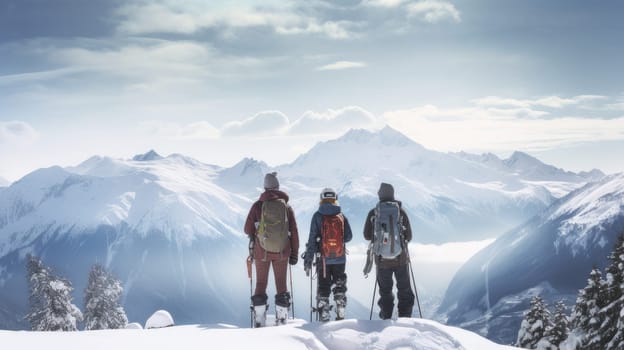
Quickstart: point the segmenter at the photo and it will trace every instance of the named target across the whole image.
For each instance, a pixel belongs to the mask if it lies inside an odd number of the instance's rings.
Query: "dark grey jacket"
[[[399,266],[408,264],[407,246],[403,245],[401,254],[397,257],[393,259],[382,259],[376,255],[375,260],[376,263],[379,268],[385,268]],[[369,241],[374,240],[374,230],[375,210],[374,208],[369,211],[364,226],[364,238]],[[409,220],[407,214],[402,208],[402,203],[399,201],[395,201],[399,203],[401,216],[401,225],[403,228],[402,234],[405,241],[409,242],[412,238],[412,232]]]

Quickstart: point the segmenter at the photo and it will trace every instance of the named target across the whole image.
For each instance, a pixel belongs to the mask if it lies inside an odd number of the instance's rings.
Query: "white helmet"
[[[321,200],[328,199],[333,199],[337,200],[338,198],[337,193],[331,188],[325,188],[321,191],[320,198]]]

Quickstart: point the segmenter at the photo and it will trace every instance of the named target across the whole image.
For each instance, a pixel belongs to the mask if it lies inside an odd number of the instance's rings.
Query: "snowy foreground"
[[[512,347],[496,344],[474,333],[457,328],[445,326],[433,321],[418,319],[401,319],[394,321],[365,321],[352,319],[332,322],[326,324],[310,323],[297,319],[283,326],[249,329],[220,324],[216,325],[189,325],[147,330],[135,329],[69,332],[0,331],[0,340],[4,349],[64,349],[90,349],[148,349],[152,350],[165,349],[206,349],[225,346],[229,349],[252,349],[256,350],[269,349],[329,349],[333,350],[354,349],[457,349],[473,350],[516,349]]]

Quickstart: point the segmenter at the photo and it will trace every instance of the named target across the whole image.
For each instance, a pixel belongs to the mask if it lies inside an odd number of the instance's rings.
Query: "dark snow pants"
[[[256,268],[256,285],[254,295],[252,298],[254,305],[261,305],[266,303],[267,298],[266,291],[267,287],[269,270],[272,265],[276,289],[276,305],[289,306],[285,301],[281,301],[287,293],[288,295],[287,284],[288,256],[283,256],[280,254],[268,254],[264,259],[255,259],[254,261]],[[263,298],[264,303],[260,302]]]
[[[398,314],[399,317],[411,317],[415,298],[414,294],[411,287],[409,276],[409,265],[401,265],[397,266],[384,268],[378,268],[377,275],[377,281],[379,285],[379,291],[380,297],[378,303],[380,311],[379,315],[381,319],[391,319],[394,306],[394,296],[392,291],[393,287],[393,274],[397,282]]]
[[[318,296],[325,297],[329,297],[331,291],[334,293],[334,298],[338,295],[345,296],[347,289],[346,285],[347,277],[345,270],[345,264],[325,264],[325,276],[323,276],[323,268],[322,264],[319,264],[317,274],[318,278],[317,291]],[[331,290],[333,284],[335,287]]]

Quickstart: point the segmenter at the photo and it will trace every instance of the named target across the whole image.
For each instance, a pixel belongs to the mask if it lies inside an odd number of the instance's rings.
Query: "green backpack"
[[[258,241],[261,247],[268,252],[277,253],[282,252],[289,242],[289,230],[287,210],[288,212],[288,206],[283,199],[264,201],[262,205],[260,222],[257,233]]]

